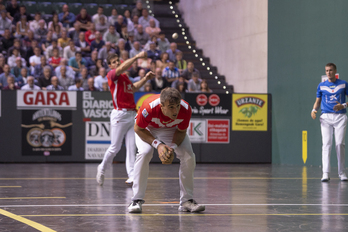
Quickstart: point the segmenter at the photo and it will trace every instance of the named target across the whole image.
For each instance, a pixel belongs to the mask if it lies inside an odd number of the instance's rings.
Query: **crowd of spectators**
[[[158,92],[167,87],[177,88],[181,92],[211,92],[206,81],[201,79],[199,71],[194,68],[194,64],[183,59],[183,53],[179,50],[175,42],[170,43],[161,29],[159,20],[150,15],[147,8],[143,8],[142,3],[138,2],[132,11],[126,10],[123,15],[118,14],[117,10],[113,9],[110,16],[104,15],[103,7],[99,6],[97,12],[92,16],[88,14],[86,9],[82,7],[79,14],[75,15],[69,11],[68,5],[63,5],[61,13],[53,15],[52,20],[47,23],[39,12],[27,12],[25,5],[19,5],[16,0],[12,0],[5,6],[0,3],[0,89],[7,90],[25,89],[38,90],[73,90],[108,91],[107,76],[109,69],[106,60],[109,53],[117,53],[121,63],[143,51],[147,51],[147,58],[137,60],[126,72],[131,81],[135,82],[144,77],[146,72],[150,70],[156,74],[155,78],[144,85],[140,90],[148,92],[154,91]],[[36,13],[32,15],[28,13]]]

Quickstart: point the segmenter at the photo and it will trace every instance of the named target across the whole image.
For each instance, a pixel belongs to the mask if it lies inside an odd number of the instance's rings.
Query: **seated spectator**
[[[100,68],[99,71],[99,76],[95,77],[95,87],[100,90],[102,90],[102,85],[103,81],[107,81],[106,70],[105,68]]]
[[[46,50],[45,55],[47,60],[52,57],[53,57],[53,49],[58,49],[59,53],[58,55],[61,59],[63,56],[63,50],[62,48],[58,46],[58,44],[57,40],[52,40],[52,41],[51,45],[46,48]]]
[[[170,44],[167,38],[166,39],[165,34],[162,30],[159,34],[159,38],[157,39],[158,47],[159,49],[162,53],[168,51],[166,50],[170,49]]]
[[[140,43],[143,48],[147,42],[150,38],[148,34],[147,33],[143,31],[143,27],[140,23],[137,27],[137,31],[136,29],[135,32],[134,39]]]
[[[7,64],[12,68],[16,66],[16,61],[18,57],[19,59],[20,60],[22,65],[20,66],[26,66],[26,62],[24,58],[21,58],[20,54],[17,48],[14,48],[12,51],[12,55],[9,57],[8,58]]]
[[[128,35],[128,40],[126,41],[125,48],[128,52],[129,51],[134,48],[134,42],[136,42],[134,39],[134,32],[129,32]]]
[[[184,83],[180,83],[176,86],[178,87],[176,89],[181,93],[182,97],[187,90],[185,87]]]
[[[148,71],[153,71],[151,72],[155,73],[157,66],[156,68],[156,63],[153,59],[150,64],[150,70]]]
[[[28,69],[25,67],[24,66],[21,70],[20,75],[16,78],[16,82],[17,82],[19,87],[21,87],[25,85],[26,84],[27,84],[28,73]],[[34,82],[35,84],[35,81]]]
[[[94,83],[94,79],[95,78],[92,77],[88,78],[87,84],[88,82],[88,87],[83,90],[90,91],[99,91],[96,87],[95,89]]]
[[[121,35],[120,33],[121,38],[122,38],[126,41],[128,41],[129,33],[127,27],[128,26],[124,23],[123,25],[122,23],[121,31]]]
[[[65,28],[61,29],[62,28],[58,25],[57,24],[52,32],[53,33],[52,36],[53,39],[57,39],[57,40],[61,38],[62,36],[62,32],[66,30]]]
[[[71,57],[69,60],[69,66],[75,71],[76,75],[78,75],[80,71],[81,73],[82,68],[86,66],[87,62],[86,61],[82,56],[81,52],[76,52],[74,57]]]
[[[130,53],[130,58],[134,57],[135,56],[144,50],[142,49],[140,43],[137,41],[135,41],[133,47],[133,49],[131,49],[129,55]]]
[[[17,22],[21,21],[22,16],[25,16],[26,21],[28,22],[33,20],[33,17],[29,14],[26,12],[26,7],[23,5],[21,5],[19,9],[19,12],[15,14],[15,15],[12,22],[14,24],[12,25],[17,25]]]
[[[71,91],[82,91],[84,90],[82,86],[82,80],[78,78],[75,79],[75,84],[70,86],[69,86],[68,90]]]
[[[139,81],[145,77],[146,73],[145,69],[141,68],[139,71],[139,76],[138,76],[134,78],[128,78],[133,82],[131,83],[135,83]],[[141,92],[145,91],[144,90],[144,86],[143,86],[138,90]]]
[[[94,24],[96,25],[96,30],[100,32],[102,37],[103,37],[103,36],[106,32],[107,31],[109,26],[104,17],[101,16],[98,23]]]
[[[173,88],[177,88],[178,85],[182,83],[184,84],[185,90],[187,90],[187,84],[185,79],[181,76],[178,76],[180,77],[176,80],[172,82],[171,87]]]
[[[134,31],[136,31],[139,24],[138,22],[139,18],[136,14],[135,16],[132,16],[132,20],[134,27]]]
[[[162,73],[161,68],[156,68],[155,74],[155,78],[151,79],[152,90],[159,92],[163,89],[169,86],[167,81],[165,77],[164,79],[162,76]]]
[[[92,22],[96,24],[98,24],[100,21],[101,16],[103,19],[104,17],[105,22],[107,22],[107,17],[103,14],[103,10],[104,10],[103,6],[98,6],[97,12],[96,14],[92,16]]]
[[[98,59],[106,60],[109,53],[110,52],[116,53],[115,52],[115,50],[111,47],[111,43],[110,42],[106,42],[105,46],[99,50],[98,55]]]
[[[28,76],[27,80],[27,84],[21,87],[21,90],[40,90],[40,87],[34,84],[34,77],[32,76]]]
[[[122,52],[122,51],[126,50],[128,51],[126,48],[125,40],[121,38],[121,39],[118,40],[118,42],[116,50],[116,53],[119,57],[120,55]]]
[[[131,78],[135,78],[135,77],[139,76],[139,70],[142,68],[138,67],[137,62],[136,60],[134,63],[133,61],[131,68],[129,70],[129,75],[127,75]]]
[[[16,84],[18,83],[15,83],[15,78],[12,76],[8,76],[7,79],[8,86],[4,87],[3,90],[16,90],[21,88]]]
[[[196,72],[192,73],[192,78],[189,80],[188,85],[188,92],[199,92],[200,90],[200,85],[202,81],[199,77],[198,73],[194,73]]]
[[[60,21],[59,23],[59,18],[57,13],[54,13],[52,17],[52,21],[49,22],[48,26],[48,30],[55,31],[57,27],[59,27],[59,31],[62,31],[63,29],[63,25]],[[56,39],[58,39],[57,37]]]
[[[95,24],[93,23],[90,24],[90,28],[85,34],[85,40],[90,46],[91,44],[91,42],[95,40],[95,32],[96,34]]]
[[[45,88],[51,84],[52,73],[51,75],[51,67],[49,66],[45,66],[43,69],[43,76],[40,76],[38,79],[38,85],[42,90],[46,90],[47,89]]]
[[[48,33],[48,31],[45,27],[46,24],[44,20],[42,18],[39,23],[39,28],[34,31],[34,35],[37,40],[41,40],[40,41],[45,39]]]
[[[34,68],[34,72],[32,73],[35,78],[38,79],[38,78],[43,76],[44,74],[44,67],[48,65],[51,69],[52,76],[53,74],[53,69],[54,71],[53,67],[47,64],[47,60],[45,56],[41,56],[40,59],[40,64],[37,64]]]
[[[73,40],[70,40],[69,42],[69,46],[66,46],[64,49],[63,54],[63,58],[64,58],[68,60],[71,58],[75,56],[76,52],[80,52],[80,48],[75,46],[75,44]]]
[[[11,0],[9,4],[7,5],[6,9],[7,13],[7,17],[12,21],[14,16],[15,16],[15,14],[19,12],[19,6],[17,2],[17,0]]]
[[[148,34],[149,34],[150,37],[155,36],[156,38],[159,37],[159,34],[161,30],[159,27],[156,27],[155,21],[154,19],[150,19],[149,24],[149,26],[145,28],[145,32]]]
[[[8,29],[6,29],[5,28],[3,37],[0,38],[0,49],[3,54],[6,55],[7,51],[13,46],[15,38],[11,35],[11,31]]]
[[[162,76],[167,79],[168,82],[171,83],[176,80],[177,80],[180,75],[179,71],[175,66],[174,62],[172,61],[170,61],[168,67],[165,68],[162,73]]]
[[[91,25],[92,20],[90,15],[87,12],[86,8],[82,7],[78,16],[77,14],[76,21],[75,25],[76,23],[79,26],[80,30],[85,32],[89,30]]]
[[[60,46],[63,50],[67,45],[68,47],[70,39],[67,35],[67,32],[68,31],[64,30],[62,32],[61,38],[58,39],[58,46]]]
[[[0,87],[4,88],[4,87],[8,86],[7,79],[10,76],[14,78],[15,78],[10,72],[10,68],[8,64],[5,64],[3,68],[4,72],[1,74],[0,75]]]
[[[157,38],[154,36],[152,36],[150,40],[148,40],[144,47],[145,52],[146,51],[150,50],[150,45],[151,43],[155,43],[155,49],[157,49],[158,51],[157,44]]]
[[[184,60],[182,59],[183,55],[184,54],[180,51],[181,52],[177,52],[176,57],[176,66],[179,70],[180,74],[182,74],[183,70],[185,70],[187,68],[187,64],[186,60]]]
[[[54,76],[51,79],[51,85],[48,85],[46,88],[46,90],[64,90],[64,88],[62,86],[58,85],[58,77]]]
[[[89,56],[90,54],[90,47],[86,41],[85,40],[85,34],[84,32],[80,32],[79,34],[79,38],[78,41],[75,41],[75,46],[80,48],[81,50],[82,56]]]
[[[29,61],[32,75],[34,73],[34,69],[36,65],[41,64],[41,49],[39,47],[35,47],[34,50],[34,55],[29,58]]]
[[[137,16],[139,17],[142,16],[142,11],[143,9],[141,0],[138,0],[136,4],[136,6],[132,11],[132,17],[136,15]]]
[[[68,90],[69,86],[73,85],[75,82],[74,83],[74,78],[73,76],[69,76],[67,75],[66,66],[61,66],[60,69],[60,77],[58,77],[59,82],[62,87],[65,89],[63,90]]]
[[[111,16],[109,16],[107,22],[110,24],[108,25],[113,25],[117,22],[118,14],[117,9],[115,8],[113,8],[111,12]]]
[[[14,42],[13,46],[12,47],[8,49],[8,53],[7,54],[9,55],[13,54],[13,49],[17,49],[19,51],[19,55],[23,57],[21,58],[25,57],[26,53],[26,52],[21,46],[21,41],[19,39],[15,39]]]
[[[87,87],[88,89],[88,81],[89,77],[90,77],[88,73],[88,69],[85,67],[83,67],[77,78],[81,79],[82,83],[82,88],[86,89]]]
[[[41,19],[41,14],[40,12],[36,12],[34,18],[34,20],[30,21],[29,24],[29,29],[34,32],[38,29],[40,28],[39,23],[42,18]],[[44,20],[44,28],[47,29],[48,29],[46,24]]]
[[[144,84],[144,92],[152,92],[153,90],[152,91],[152,87],[151,83],[148,82]]]
[[[108,42],[110,42],[112,47],[114,48],[116,47],[115,43],[116,44],[120,38],[119,32],[118,34],[116,31],[114,25],[109,25],[109,27],[108,31],[105,32],[103,36],[103,39],[105,43]]]
[[[59,20],[63,25],[65,28],[69,27],[73,27],[73,23],[75,22],[75,15],[73,13],[69,12],[69,8],[67,4],[64,4],[62,8],[62,12],[58,14]]]
[[[4,36],[4,33],[5,29],[6,29],[10,30],[11,33],[12,29],[12,21],[8,18],[7,17],[7,12],[6,10],[2,10],[0,13],[1,14],[0,21],[0,36]]]
[[[30,63],[29,61],[30,57],[35,55],[35,48],[39,47],[38,46],[38,41],[34,39],[35,40],[33,40],[29,43],[29,47],[27,47],[25,59],[28,62],[26,63]]]
[[[160,59],[161,60],[157,60],[156,63],[156,67],[162,68],[161,69],[162,71],[168,66],[169,62],[169,57],[168,53],[164,52],[162,54],[161,52]]]
[[[36,40],[38,43],[39,41],[35,39],[34,32],[30,30],[28,30],[27,37],[26,35],[22,41],[24,46],[26,47],[30,47],[32,42],[32,41]]]
[[[5,64],[5,58],[0,52],[0,74],[4,73],[3,72],[3,68]]]
[[[101,68],[105,68],[105,67],[104,63],[102,59],[97,59],[96,65],[95,66],[91,66],[89,69],[89,72],[90,76],[97,77],[99,75],[100,71]]]
[[[173,41],[170,45],[170,49],[167,50],[166,52],[167,52],[169,56],[169,60],[175,62],[176,62],[176,54],[181,51],[177,49],[177,44],[174,42]]]
[[[59,80],[61,77],[61,73],[60,69],[64,66],[66,69],[66,75],[69,77],[73,78],[75,77],[75,73],[72,68],[68,66],[68,60],[67,60],[63,58],[62,57],[60,65],[56,68],[55,69],[55,74],[58,78]]]
[[[134,24],[133,24],[130,11],[128,9],[124,11],[124,19],[127,26],[127,28],[128,32],[133,32],[135,28],[134,29]]]
[[[144,57],[142,58],[137,59],[138,66],[141,68],[146,69],[150,69],[151,65],[150,67],[152,59]]]
[[[186,80],[190,80],[192,78],[192,74],[194,73],[198,73],[200,79],[200,74],[198,70],[195,67],[194,69],[194,65],[193,62],[188,62],[187,67],[188,68],[184,70],[182,74],[182,75]]]
[[[74,42],[78,41],[79,39],[79,35],[81,31],[80,29],[80,25],[77,21],[75,24],[74,22],[74,29],[69,30],[68,35],[68,36],[70,39],[71,40]]]
[[[128,51],[125,50],[121,52],[120,61],[121,64],[127,60],[129,59],[129,55]]]
[[[15,66],[12,66],[12,68],[10,64],[11,70],[11,74],[13,74],[15,78],[17,78],[21,76],[21,70],[22,68],[26,68],[26,64],[25,63],[24,65],[22,60],[24,60],[24,59],[20,57],[16,57],[15,62]]]
[[[101,91],[110,91],[109,88],[108,82],[107,81],[103,81],[102,83],[102,87]]]
[[[155,61],[160,59],[161,52],[160,51],[156,49],[156,44],[153,42],[150,43],[150,48],[147,52],[148,59],[149,58],[150,58]]]
[[[98,53],[97,51],[93,51],[91,54],[91,57],[87,57],[86,60],[87,62],[86,66],[89,70],[92,66],[95,66],[97,62],[98,57]]]
[[[116,23],[114,25],[117,32],[121,35],[122,29],[122,25],[125,24],[124,19],[122,15],[118,15]]]
[[[50,30],[49,30],[45,39],[41,40],[41,46],[40,46],[44,54],[46,54],[46,51],[49,46],[52,45],[52,41],[54,40],[53,37],[53,32]],[[55,40],[56,42],[57,45],[57,40]]]
[[[59,66],[62,58],[59,55],[59,51],[58,47],[54,47],[56,48],[53,48],[53,53],[52,57],[50,57],[48,62],[54,69]]]
[[[208,86],[208,84],[206,80],[204,79],[203,79],[200,84],[200,91],[203,92],[209,93],[213,92]]]
[[[148,27],[150,27],[150,20],[153,20],[155,23],[155,27],[158,28],[160,27],[159,21],[152,16],[151,17],[148,13],[148,11],[145,7],[142,11],[142,15],[139,19],[139,24],[143,26],[144,29]]]
[[[100,39],[102,39],[101,34],[99,31],[96,31],[95,34],[95,40],[91,42],[91,49],[92,51],[97,50],[99,53],[99,51],[105,44],[106,43],[102,40]]]

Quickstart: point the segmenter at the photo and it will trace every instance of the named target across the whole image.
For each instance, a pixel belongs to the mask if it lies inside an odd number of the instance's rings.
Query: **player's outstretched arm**
[[[145,75],[146,76],[137,82],[133,84],[133,93],[137,91],[149,80],[150,80],[155,77],[155,74],[151,71],[150,71]]]
[[[316,119],[316,114],[319,107],[321,103],[321,98],[316,98],[316,100],[313,106],[313,109],[311,113],[311,117],[314,119]]]
[[[144,57],[146,58],[147,57],[147,53],[144,51],[143,51],[139,53],[135,56],[127,60],[120,65],[116,68],[116,76],[118,76],[126,71],[132,64],[134,62],[139,58],[144,58]]]

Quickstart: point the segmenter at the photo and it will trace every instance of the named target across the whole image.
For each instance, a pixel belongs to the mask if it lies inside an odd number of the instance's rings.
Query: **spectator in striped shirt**
[[[168,67],[165,68],[162,73],[162,76],[167,79],[168,82],[171,83],[176,80],[177,80],[180,75],[178,68],[175,67],[175,65],[174,61],[170,61]]]

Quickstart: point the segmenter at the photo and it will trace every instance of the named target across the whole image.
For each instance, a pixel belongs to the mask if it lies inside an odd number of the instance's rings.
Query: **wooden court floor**
[[[330,183],[320,183],[321,171],[319,167],[265,165],[201,164],[197,164],[195,175],[195,199],[206,206],[206,212],[195,214],[178,212],[179,187],[178,180],[178,164],[168,165],[150,164],[150,176],[142,214],[130,214],[126,211],[132,195],[132,189],[125,184],[126,174],[124,163],[113,164],[106,174],[106,179],[103,187],[98,186],[95,180],[97,164],[0,164],[0,231],[67,231],[71,232],[88,231],[128,231],[133,232],[142,231],[210,231],[214,232],[235,231],[348,231],[348,183],[340,181],[337,176],[337,169],[333,168]]]

